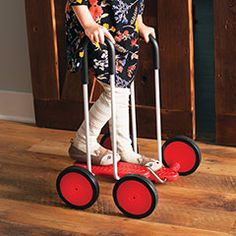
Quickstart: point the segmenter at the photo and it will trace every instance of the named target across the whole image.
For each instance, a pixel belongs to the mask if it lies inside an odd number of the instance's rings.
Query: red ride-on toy
[[[83,85],[84,107],[86,126],[87,150],[87,164],[74,163],[74,165],[63,170],[58,176],[56,185],[59,196],[67,205],[77,209],[86,209],[92,206],[96,201],[99,195],[99,186],[95,175],[114,177],[117,181],[113,189],[113,198],[116,205],[124,215],[134,218],[142,218],[146,217],[152,213],[157,205],[158,199],[157,191],[153,183],[164,183],[176,180],[179,175],[188,175],[194,172],[200,164],[201,160],[201,154],[197,145],[189,138],[182,136],[178,136],[167,140],[163,146],[161,144],[161,124],[160,101],[159,76],[159,49],[157,41],[150,35],[150,41],[152,45],[154,54],[156,105],[158,159],[156,164],[160,167],[155,173],[150,166],[146,167],[117,161],[116,126],[115,114],[116,112],[114,91],[115,83],[115,47],[107,38],[106,41],[109,57],[109,64],[110,82],[112,94],[112,113],[113,131],[112,144],[109,135],[103,138],[103,144],[109,145],[107,147],[112,147],[113,155],[113,166],[92,166],[89,148],[89,116],[88,93],[88,58],[87,47],[90,40],[86,38],[83,43],[85,52],[83,63],[83,77],[82,81]],[[135,109],[134,82],[131,87],[131,100],[133,144],[134,150],[137,151],[136,116]]]

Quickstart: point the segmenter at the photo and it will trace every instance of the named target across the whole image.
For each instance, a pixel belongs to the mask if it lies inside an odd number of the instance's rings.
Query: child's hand
[[[144,42],[149,43],[149,37],[150,33],[154,38],[156,38],[155,29],[152,27],[150,27],[142,23],[143,24],[139,25],[139,28],[140,36],[146,41]]]
[[[99,43],[104,44],[105,38],[105,36],[109,39],[115,44],[115,40],[114,39],[107,29],[105,27],[101,26],[95,22],[87,6],[83,5],[79,6],[74,6],[73,9],[78,19],[85,31],[85,33],[93,43]]]
[[[90,25],[85,28],[85,34],[88,36],[92,43],[98,43],[105,44],[105,37],[106,37],[110,40],[115,44],[115,40],[108,30],[104,27],[94,22],[94,23]]]

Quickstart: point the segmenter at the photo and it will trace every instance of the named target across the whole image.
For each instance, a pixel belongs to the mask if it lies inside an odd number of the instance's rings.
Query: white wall
[[[30,92],[32,91],[31,87],[30,74],[29,53],[28,51],[27,32],[26,25],[24,0],[20,0],[10,1],[0,0],[1,4],[0,9],[0,68],[0,89],[3,90]]]
[[[30,64],[28,46],[26,21],[24,0],[18,0],[10,1],[0,0],[0,118],[27,121],[33,119],[32,92],[31,81]],[[18,110],[22,110],[26,114],[18,114]],[[25,101],[26,97],[31,100],[28,104]],[[9,110],[9,105],[11,108],[11,113]],[[19,101],[15,102],[17,98]],[[16,117],[19,116],[19,119]]]

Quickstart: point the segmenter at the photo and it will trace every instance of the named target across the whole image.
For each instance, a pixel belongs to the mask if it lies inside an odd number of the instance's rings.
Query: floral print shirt
[[[116,85],[122,87],[127,87],[134,78],[137,69],[138,53],[139,46],[138,41],[139,38],[137,20],[138,15],[143,14],[144,8],[144,0],[68,0],[65,8],[66,18],[65,22],[66,30],[66,37],[68,68],[70,72],[77,72],[80,68],[82,59],[84,54],[81,45],[81,39],[85,36],[84,31],[77,18],[72,8],[73,6],[84,5],[88,6],[91,14],[97,23],[107,28],[116,41],[115,47],[116,49],[116,68],[117,72],[116,79]],[[107,51],[104,45],[99,45],[91,44],[89,47],[89,59],[90,67],[93,67],[95,74],[100,81],[107,83],[109,83],[107,75],[108,62],[107,57]]]

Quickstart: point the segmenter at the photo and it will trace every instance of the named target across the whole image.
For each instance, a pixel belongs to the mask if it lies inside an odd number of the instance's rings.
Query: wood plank
[[[64,29],[64,10],[66,0],[61,1],[57,0],[47,0],[44,6],[40,5],[34,0],[32,1],[26,0],[27,18],[32,70],[33,87],[35,100],[36,122],[39,127],[48,127],[73,130],[77,129],[79,123],[83,120],[82,105],[82,96],[78,72],[73,75],[66,71],[66,61]],[[164,127],[164,136],[167,137],[180,133],[187,135],[191,137],[195,137],[194,118],[193,67],[192,58],[193,52],[192,45],[191,0],[185,2],[181,1],[177,3],[172,0],[168,0],[168,4],[159,3],[147,0],[146,5],[145,18],[145,22],[157,28],[160,32],[160,41],[163,46],[164,51],[162,51],[163,58],[163,81],[162,90],[163,106],[169,114],[163,113]],[[138,77],[137,90],[137,98],[138,104],[153,107],[154,103],[153,78],[153,73],[150,73],[151,68],[150,55],[146,49],[151,48],[142,44],[140,70]],[[138,118],[141,122],[138,133],[140,137],[154,137],[155,123],[154,117],[152,118],[146,117],[143,121],[141,113],[143,114],[148,110],[141,110]],[[165,25],[173,25],[171,21],[177,14],[183,29],[181,32],[176,27],[168,28],[168,33],[161,35],[166,32]],[[167,66],[165,66],[169,60],[174,68],[173,73],[178,76],[172,77]],[[72,118],[72,122],[68,122],[67,118],[69,113]],[[73,107],[74,103],[70,105],[70,101],[77,101],[76,106]],[[175,110],[179,110],[181,114],[175,116]],[[185,45],[182,49],[175,46],[181,44]],[[180,126],[173,125],[175,120],[178,124],[182,122]],[[75,107],[80,108],[75,115]],[[151,121],[149,124],[145,123],[145,119]],[[169,15],[162,14],[165,10]],[[50,48],[45,48],[41,44],[45,45]],[[38,21],[43,17],[44,21]],[[181,100],[177,99],[182,96]],[[62,97],[62,101],[58,100]]]
[[[43,127],[59,129],[77,130],[80,125],[83,121],[83,103],[73,100],[67,100],[56,101],[34,100],[35,105],[35,109],[37,124],[39,127]],[[162,134],[163,138],[171,137],[174,135],[180,134],[185,135],[191,137],[193,136],[190,130],[192,126],[191,124],[192,118],[192,113],[190,112],[179,110],[166,110],[164,108],[161,112],[162,116],[162,122],[163,130]],[[137,106],[137,116],[139,117],[138,130],[138,136],[145,138],[153,138],[156,136],[155,127],[149,124],[155,124],[155,109],[152,107],[141,106]],[[183,121],[187,125],[183,126]],[[78,96],[77,99],[81,99]],[[68,119],[68,113],[70,118]]]
[[[46,138],[55,140],[59,140],[64,141],[66,137],[67,138],[69,139],[74,133],[74,132],[62,130],[50,129],[40,127],[40,128],[36,126],[33,124],[15,123],[15,122],[1,120],[0,123],[1,134],[16,136],[19,138],[28,138],[32,137],[33,139],[36,138],[41,139]],[[30,142],[30,141],[31,140],[27,141]]]
[[[191,1],[180,1],[178,2],[169,0],[154,2],[149,0],[145,2],[146,8],[144,16],[145,22],[155,27],[157,31],[161,49],[161,82],[162,104],[163,134],[164,138],[179,134],[183,134],[195,138],[194,87],[193,49],[192,16],[192,6]],[[151,47],[140,41],[140,52],[139,71],[135,80],[137,109],[138,133],[138,137],[155,138],[155,108],[154,77]],[[93,95],[93,100],[97,99],[101,91],[98,84]],[[176,28],[176,25],[172,23],[173,18],[179,19],[180,28]],[[179,65],[181,61],[181,68]]]
[[[175,135],[180,134],[185,135],[192,138],[193,137],[192,128],[191,121],[192,123],[192,113],[188,111],[178,110],[162,109],[161,111],[162,125],[162,139],[166,139]],[[139,137],[146,138],[155,138],[156,136],[156,127],[149,124],[155,124],[156,122],[155,108],[141,106],[137,106],[137,115],[139,118],[140,123],[137,123],[138,135]],[[184,123],[185,125],[182,124]]]
[[[235,146],[236,144],[235,133],[236,135],[236,113],[232,114],[221,113],[223,114],[218,114],[216,120],[217,124],[216,125],[217,130],[216,137],[217,143],[224,145],[228,145]]]
[[[180,119],[176,118],[176,121],[182,121],[181,125],[177,125],[177,131],[174,126],[175,122],[167,121],[170,129],[169,130],[173,129],[173,134],[178,134],[180,133],[178,129],[182,129],[181,131],[190,137],[195,139],[196,135],[195,116],[195,103],[194,80],[193,51],[193,36],[192,13],[192,1],[170,0],[167,2],[164,0],[160,0],[158,3],[158,36],[160,44],[161,76],[162,100],[162,108],[171,111],[174,109],[178,109],[191,114],[189,119]],[[187,132],[183,132],[184,129],[189,131]]]
[[[26,143],[27,138],[23,139],[26,137],[30,137],[34,134],[34,138],[40,138],[35,141],[35,147],[32,142],[31,146],[27,145],[28,148],[32,148],[32,152],[35,148],[35,152],[48,153],[65,156],[67,151],[66,150],[69,144],[69,140],[75,135],[75,133],[66,131],[47,129],[41,129],[33,128],[30,126],[21,126],[23,127],[13,125],[12,128],[8,125],[7,130],[4,125],[13,123],[4,122],[2,127],[0,124],[0,126],[3,134],[7,133],[3,142],[9,149],[12,145],[13,151],[16,144],[11,144],[11,135],[14,136],[18,135],[20,143],[18,148],[19,148]],[[230,175],[235,176],[235,170],[233,166],[235,153],[235,148],[229,148],[213,145],[201,144],[200,147],[203,154],[203,164],[199,171],[202,173],[205,173],[222,175],[222,174],[230,176]],[[156,148],[155,140],[141,139],[140,138],[139,143],[140,149],[142,153],[153,155],[155,158]],[[24,136],[22,138],[22,132],[24,132]],[[225,157],[222,160],[222,154]],[[33,130],[37,130],[37,132],[33,132]],[[43,151],[39,149],[46,149]]]
[[[155,98],[154,91],[154,73],[153,64],[152,51],[151,46],[146,44],[143,40],[140,40],[140,49],[139,56],[140,58],[138,66],[138,71],[137,75],[135,79],[136,95],[136,101],[138,105],[149,106],[153,107],[155,106],[154,101],[154,96]],[[158,10],[157,1],[147,0],[146,0],[145,5],[144,16],[143,16],[145,24],[147,24],[155,28],[156,32],[158,32]],[[151,125],[154,126],[155,122]]]
[[[67,101],[69,100],[54,101],[34,100],[37,126],[42,127],[43,127],[72,130],[77,130],[82,122],[84,117],[80,114],[84,114],[83,111],[83,102]]]
[[[53,170],[57,170],[57,172],[72,164],[72,160],[68,156],[65,150],[62,151],[63,155],[60,153],[50,154],[46,153],[45,148],[43,148],[43,153],[41,153],[41,150],[37,150],[37,146],[34,146],[34,152],[23,151],[16,153],[8,152],[7,159],[2,159],[0,163],[3,165],[5,164],[8,165],[13,164],[15,169],[22,168],[22,166],[30,168],[34,168],[36,166],[40,166],[40,168],[47,169],[53,166]],[[234,193],[236,188],[236,177],[229,174],[224,169],[220,172],[221,171],[212,171],[217,173],[209,173],[208,168],[203,168],[207,170],[203,172],[201,166],[197,173],[191,176],[181,178],[173,184],[176,186],[183,187],[191,189],[196,189],[203,190],[207,188],[209,191]],[[221,168],[221,164],[214,167],[217,168]],[[235,162],[231,162],[231,166],[233,167]],[[232,170],[235,170],[234,166]],[[204,180],[207,179],[207,182]],[[201,165],[205,165],[204,163]],[[29,148],[29,146],[26,147]],[[24,162],[21,161],[24,160]]]
[[[54,18],[54,2],[51,0],[40,1],[34,0],[25,0],[26,17],[27,23],[28,34],[28,38],[30,57],[32,84],[34,98],[41,99],[51,99],[58,100],[60,96],[59,91],[58,59],[57,50],[57,43],[55,37],[56,32]]]
[[[73,101],[77,101],[81,103],[78,104],[78,106],[82,106],[83,99],[83,95],[82,84],[80,80],[80,73],[71,73],[68,71],[67,70],[63,84],[61,100]],[[82,117],[82,114],[81,115]]]
[[[176,235],[215,235],[227,235],[226,233],[190,228],[178,226],[172,226],[167,224],[153,223],[137,220],[129,219],[121,217],[113,217],[111,225],[110,215],[108,216],[97,214],[93,214],[86,212],[68,210],[54,207],[47,207],[37,204],[31,204],[24,202],[20,202],[20,205],[17,201],[5,200],[1,200],[0,210],[1,218],[6,222],[11,222],[23,224],[30,224],[34,226],[44,227],[48,227],[56,229],[61,229],[81,233],[87,235],[111,235],[119,232],[120,235],[137,235],[137,228],[140,235],[155,235],[156,233],[164,235],[173,235],[173,230]],[[94,220],[91,226],[91,218]],[[120,227],[120,223],[122,220],[122,227]],[[24,217],[21,216],[24,211]],[[31,211],[27,211],[30,207]]]
[[[217,143],[221,144],[236,145],[235,129],[236,117],[236,97],[234,92],[236,89],[236,69],[232,63],[236,56],[235,39],[236,35],[235,26],[236,22],[235,15],[235,3],[232,1],[230,2],[218,0],[214,0],[215,32],[215,73],[216,95],[216,139]]]
[[[192,91],[193,75],[193,70],[192,66],[193,60],[192,53],[192,41],[193,33],[190,24],[192,19],[191,12],[191,1],[171,0],[160,0],[158,3],[158,37],[160,42],[161,66],[161,79],[163,95],[162,98],[162,105],[164,109],[178,109],[188,111],[192,111],[193,107],[192,106],[194,101],[192,96],[194,91]]]
[[[227,156],[226,155],[224,159],[221,157],[217,157],[214,155],[209,155],[208,153],[207,157],[203,152],[203,161],[202,165],[198,171],[202,173],[213,174],[219,175],[223,177],[223,172],[227,176],[229,176],[236,177],[236,167],[232,166],[235,162],[234,158],[227,158]],[[28,151],[40,153],[57,155],[66,156],[68,155],[67,152],[69,146],[69,142],[65,140],[65,142],[61,142],[48,140],[43,140],[43,141],[31,146],[28,150]],[[140,152],[144,154],[153,158],[157,158],[156,156],[157,152],[155,146],[155,141],[148,141],[148,144],[144,145],[142,141],[138,140],[139,148]],[[234,154],[235,156],[235,151]]]
[[[90,219],[96,218],[94,227],[99,223],[103,236],[108,222],[115,220],[115,224],[124,224],[125,219],[114,205],[111,194],[115,181],[110,179],[98,177],[100,188],[100,197],[93,207],[82,213],[68,209],[56,194],[55,183],[58,173],[66,167],[72,164],[66,153],[68,145],[67,140],[73,132],[33,127],[32,125],[18,124],[11,122],[0,121],[1,132],[0,137],[0,219],[0,233],[2,227],[7,231],[12,224],[13,231],[18,229],[27,233],[28,227],[46,234],[50,232],[55,233],[59,230],[68,235],[75,233],[89,235],[93,233],[75,230],[67,228],[60,228],[60,224],[67,225],[70,218],[74,218],[82,227],[89,227],[84,223],[90,216]],[[153,231],[143,233],[152,235],[155,230],[160,228],[161,235],[165,231],[167,236],[173,234],[177,226],[177,235],[190,235],[190,229],[194,230],[195,235],[234,235],[235,229],[236,207],[236,169],[235,160],[236,148],[219,146],[199,143],[204,155],[202,166],[194,175],[180,178],[176,182],[163,185],[156,185],[159,195],[159,204],[155,212],[149,217],[140,221],[140,227],[152,227]],[[154,155],[156,148],[155,140],[139,139],[140,151]],[[128,230],[125,224],[125,231],[114,232],[119,234],[130,235],[137,233],[132,219]],[[25,222],[18,217],[23,214],[26,208],[34,210],[33,221],[29,220],[31,212],[26,212]],[[57,220],[56,225],[51,226],[51,220],[46,224],[47,219],[55,219],[51,212],[62,214]],[[8,213],[10,209],[1,208],[10,202],[13,217]],[[105,225],[102,220],[98,223],[97,216],[105,216]],[[43,214],[49,208],[50,214]],[[77,220],[83,214],[82,222]],[[37,216],[38,208],[43,209]],[[66,212],[57,212],[58,209]],[[163,225],[169,227],[163,229]],[[22,209],[22,205],[27,204]]]
[[[184,186],[183,182],[181,187],[177,183],[182,181],[185,178],[181,178],[175,183],[171,183],[167,185],[156,185],[157,189],[159,190],[161,195],[165,200],[169,199],[171,201],[174,199],[179,198],[187,206],[197,203],[199,208],[205,208],[223,210],[230,212],[236,212],[236,202],[235,189],[228,193],[224,193],[221,188],[216,186],[214,191],[213,189],[209,194],[208,189],[208,183],[201,183],[198,188],[195,186],[191,188],[188,186]],[[54,185],[56,178],[60,171],[57,167],[62,164],[52,165],[47,161],[47,165],[43,165],[36,168],[32,174],[31,170],[34,166],[26,165],[19,165],[18,163],[14,163],[1,161],[1,166],[2,172],[0,173],[1,179],[0,183],[8,183],[12,186],[17,187],[22,186],[22,189],[26,188],[34,189],[38,184],[38,191],[42,191],[44,184],[46,189],[52,193],[55,192],[55,187]],[[113,179],[109,180],[104,178],[101,184],[102,189],[101,193],[110,196],[111,187],[110,183],[114,183]],[[7,176],[9,171],[12,173],[11,176]],[[18,170],[15,174],[14,172],[17,168]],[[45,181],[46,176],[49,181]],[[234,179],[234,186],[235,184],[235,177]],[[37,179],[38,183],[35,183]],[[49,190],[51,186],[53,188]]]
[[[55,26],[57,34],[56,34],[58,57],[58,68],[60,87],[60,92],[62,92],[63,87],[66,76],[67,70],[67,63],[66,46],[65,27],[65,10],[66,0],[60,1],[62,0],[53,0],[54,2],[54,10]]]
[[[205,145],[207,149],[202,148],[202,144],[200,147],[203,157],[203,162],[199,170],[200,173],[216,174],[217,175],[226,176],[235,176],[236,171],[236,167],[234,165],[235,161],[233,157],[234,157],[235,153],[235,148],[224,148],[224,152],[222,147],[217,147],[213,145]],[[61,156],[67,156],[67,150],[69,146],[69,137],[65,135],[65,138],[60,140],[52,138],[50,139],[46,137],[41,139],[35,139],[34,143],[31,145],[24,146],[28,151],[45,154],[49,154]],[[156,144],[156,140],[138,139],[139,146],[141,153],[152,156],[153,158],[157,158],[156,155],[157,151]],[[2,148],[13,148],[13,152],[15,150],[16,146],[21,147],[28,138],[20,137],[16,137],[13,133],[8,135],[4,135],[4,139],[2,143]],[[12,135],[15,136],[15,142],[16,143],[12,144],[8,142],[12,139]],[[222,151],[221,155],[218,154]],[[74,134],[70,136],[72,138]]]
[[[194,189],[179,188],[174,185],[166,186],[158,186],[159,194],[159,204],[155,213],[146,220],[152,222],[166,223],[183,226],[227,232],[231,229],[236,217],[235,203],[236,199],[235,191],[234,194],[227,194],[216,192],[211,192]],[[29,168],[21,167],[19,172],[15,174],[12,171],[15,170],[17,165],[9,165],[9,170],[1,175],[0,188],[2,198],[11,199],[21,201],[23,200],[29,202],[62,207],[63,203],[59,200],[55,191],[55,187],[50,183],[55,183],[55,172],[51,173],[50,167],[47,169],[38,168],[33,174],[27,174],[32,167]],[[94,207],[90,208],[87,212],[111,215],[120,215],[113,203],[111,195],[113,184],[101,179],[100,180],[101,193],[98,201]],[[175,203],[172,199],[178,199],[178,204]],[[8,177],[7,174],[10,171],[13,175]],[[35,190],[30,193],[30,189],[34,189]],[[8,183],[7,187],[4,183]]]
[[[211,190],[203,179],[198,187],[194,184],[187,187],[182,182],[183,187],[179,187],[179,183],[184,179],[180,179],[179,181],[172,184],[164,185],[158,185],[159,195],[160,200],[157,212],[147,219],[150,222],[170,223],[174,225],[179,225],[191,227],[197,227],[203,229],[210,229],[225,232],[230,230],[236,216],[235,212],[235,200],[236,202],[235,188],[232,188],[233,194],[224,193],[221,188],[215,187]],[[20,201],[22,200],[30,202],[56,206],[63,206],[63,204],[56,196],[54,183],[57,175],[65,162],[54,158],[50,156],[51,161],[42,157],[40,165],[40,159],[31,157],[31,165],[27,165],[28,161],[24,154],[25,163],[21,163],[22,157],[18,161],[15,157],[15,163],[8,160],[5,164],[2,160],[0,163],[3,170],[0,175],[0,190],[2,198],[12,199]],[[114,181],[99,178],[101,193],[98,201],[93,208],[89,209],[88,212],[112,215],[119,215],[118,211],[114,206],[110,193],[111,193]],[[178,208],[173,200],[173,199],[178,199]],[[37,166],[33,173],[30,171]],[[205,174],[204,178],[209,178]],[[227,183],[222,183],[223,187]],[[29,190],[34,188],[34,192]],[[14,158],[10,155],[9,159]],[[9,172],[12,173],[9,177]],[[213,184],[210,181],[209,185]],[[213,183],[217,186],[218,183]],[[71,163],[68,162],[67,166]],[[16,172],[13,170],[19,170]]]
[[[69,147],[70,143],[66,142],[68,141],[63,142],[44,140],[43,141],[31,146],[28,150],[28,151],[32,152],[56,155],[65,156],[67,156],[67,151]]]
[[[178,203],[177,207],[173,200],[175,198],[169,198],[164,194],[160,192],[160,201],[157,210],[148,218],[143,220],[150,223],[155,222],[166,224],[170,224],[178,226],[188,227],[223,232],[230,232],[234,223],[236,215],[235,212],[220,210],[216,207],[210,209],[205,206],[198,205],[191,201],[186,206],[186,200],[179,196],[175,199],[178,199]],[[85,211],[89,213],[102,214],[109,215],[110,217],[117,216],[121,216],[114,204],[110,195],[103,192],[106,190],[103,185],[101,189],[101,194],[96,204],[90,209]],[[64,205],[58,198],[57,201],[53,200],[53,196],[56,196],[54,192],[47,191],[43,190],[43,195],[38,192],[34,193],[33,196],[28,196],[23,200],[29,203],[35,203],[42,204],[46,206],[55,206],[64,208]],[[21,201],[23,194],[27,192],[23,189],[21,194],[19,191],[11,192],[6,188],[4,190],[4,186],[0,185],[1,192],[3,193],[2,196],[4,198]],[[41,198],[37,198],[39,195],[40,194]],[[109,189],[109,193],[112,191]]]
[[[198,139],[207,140],[211,140],[213,143],[215,139],[215,127],[216,123],[215,106],[215,85],[214,78],[215,74],[214,53],[214,27],[213,4],[213,0],[203,1],[193,0],[194,29],[194,46],[195,80],[196,102],[196,114],[197,112],[196,122]]]
[[[202,149],[202,144],[200,147],[202,151],[203,155],[203,163],[199,171],[200,173],[204,173],[220,175],[224,176],[226,182],[230,182],[227,176],[235,176],[236,171],[233,166],[235,153],[235,148],[225,148],[217,146],[211,145],[205,145]],[[56,130],[50,130],[50,133],[42,137],[43,131],[47,132],[47,129],[39,129],[41,139],[37,139],[37,144],[30,146],[28,145],[27,147],[32,149],[31,151],[48,154],[53,154],[58,155],[67,156],[67,150],[69,143],[70,138],[74,136],[74,133],[68,132],[68,133],[72,135],[66,135],[67,132],[60,131],[57,136],[52,134],[56,134]],[[140,151],[145,154],[155,157],[156,149],[155,140],[149,140],[141,139],[139,143]],[[19,148],[27,140],[22,137],[22,130],[17,131],[15,127],[9,135],[16,135],[18,131],[20,137],[17,139],[22,142],[19,144]],[[11,136],[6,135],[1,143],[5,144],[7,148],[14,148],[14,144],[10,144]],[[210,177],[213,182],[214,180],[215,177]],[[224,159],[221,158],[222,154],[224,155]],[[27,131],[25,131],[25,136],[27,135]],[[10,128],[7,132],[9,133]],[[221,173],[225,173],[224,175]],[[4,128],[3,131],[4,134]]]
[[[39,236],[37,235],[44,236],[80,236],[83,234],[80,234],[73,232],[63,230],[59,229],[55,229],[47,227],[45,227],[33,226],[28,224],[14,223],[2,220],[1,218],[0,221],[0,235],[9,236],[16,236],[14,235],[21,236]]]
[[[234,223],[234,224],[231,231],[230,230],[230,235],[234,236],[235,234],[236,236],[236,219]]]

